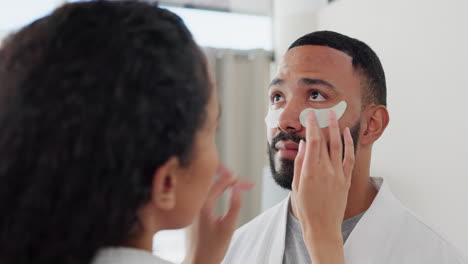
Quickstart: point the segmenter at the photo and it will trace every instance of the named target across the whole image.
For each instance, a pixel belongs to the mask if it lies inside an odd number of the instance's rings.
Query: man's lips
[[[280,158],[285,159],[289,159],[294,160],[297,155],[298,149],[298,144],[292,141],[279,141],[279,142],[275,144],[275,149],[277,150],[279,157]]]

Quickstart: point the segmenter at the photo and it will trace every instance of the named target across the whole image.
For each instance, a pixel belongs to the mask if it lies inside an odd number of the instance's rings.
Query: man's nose
[[[297,132],[301,130],[303,128],[300,122],[299,116],[300,116],[301,109],[298,107],[292,105],[290,106],[286,105],[282,113],[279,117],[278,122],[278,126],[282,131],[287,132]]]

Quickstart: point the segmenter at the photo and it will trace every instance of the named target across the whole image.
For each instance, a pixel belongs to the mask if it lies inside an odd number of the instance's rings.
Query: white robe
[[[348,238],[344,246],[346,264],[426,264],[468,264],[459,252],[444,238],[421,221],[395,198],[388,187],[381,178],[372,178],[373,185],[379,190],[372,204],[359,221]],[[223,264],[281,264],[283,260],[289,197],[270,209],[269,209],[236,231]]]
[[[142,250],[134,248],[118,247],[111,247],[107,248],[104,248],[98,251],[91,264],[172,264],[153,255],[149,252]]]

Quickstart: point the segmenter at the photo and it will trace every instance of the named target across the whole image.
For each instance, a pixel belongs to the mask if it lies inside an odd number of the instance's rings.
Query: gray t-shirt
[[[311,260],[307,249],[303,239],[300,223],[293,215],[290,209],[288,211],[286,232],[285,245],[285,249],[283,259],[283,264],[310,264]],[[363,213],[347,219],[343,221],[342,225],[342,229],[343,241],[345,242],[360,219],[363,216],[364,212]]]

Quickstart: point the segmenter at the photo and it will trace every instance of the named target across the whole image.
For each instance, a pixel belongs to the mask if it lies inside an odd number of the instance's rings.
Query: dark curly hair
[[[184,165],[188,165],[196,133],[207,119],[205,109],[212,92],[204,56],[181,19],[169,11],[142,2],[120,1],[98,1],[66,4],[49,15],[34,22],[6,39],[0,53],[0,264],[44,263],[77,264],[89,263],[100,247],[122,245],[136,235],[134,231],[139,222],[136,211],[149,200],[154,171],[172,156],[179,157]]]
[[[366,89],[364,90],[363,95],[364,102],[363,106],[370,104],[387,105],[387,92],[385,74],[381,63],[376,53],[365,43],[361,41],[333,31],[317,31],[305,35],[296,40],[287,50],[300,46],[313,45],[326,46],[343,52],[352,57],[352,64],[355,70],[361,74]]]

